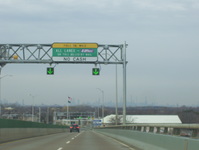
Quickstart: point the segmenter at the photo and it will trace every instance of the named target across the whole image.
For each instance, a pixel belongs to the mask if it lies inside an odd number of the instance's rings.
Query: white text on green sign
[[[97,47],[98,49],[98,45],[95,43],[87,43],[89,44],[83,43],[54,43],[52,46],[53,49],[52,53],[53,59],[55,61],[97,61],[98,54]]]

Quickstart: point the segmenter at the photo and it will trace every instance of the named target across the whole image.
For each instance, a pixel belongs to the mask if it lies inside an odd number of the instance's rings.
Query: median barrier
[[[114,138],[130,145],[133,147],[143,150],[198,150],[199,145],[199,141],[198,139],[194,139],[182,137],[167,135],[151,133],[142,132],[138,131],[128,130],[123,129],[97,128],[99,129],[94,129],[95,131],[106,135]]]
[[[27,138],[52,134],[64,132],[68,131],[69,126],[63,126],[55,125],[40,123],[23,121],[15,120],[4,119],[0,119],[0,143],[16,140]]]

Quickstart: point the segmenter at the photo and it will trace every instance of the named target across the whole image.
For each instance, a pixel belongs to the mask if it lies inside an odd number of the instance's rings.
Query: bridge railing
[[[195,138],[199,138],[199,124],[129,124],[125,125],[106,125],[106,126],[102,128],[105,128],[120,129],[133,130],[143,132],[147,132],[161,134],[173,135],[180,136],[191,137]]]

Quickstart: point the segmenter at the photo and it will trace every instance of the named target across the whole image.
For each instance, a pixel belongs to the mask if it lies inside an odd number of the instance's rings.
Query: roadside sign
[[[93,120],[93,126],[101,126],[102,125],[102,121],[100,120]]]
[[[98,44],[96,43],[53,43],[52,46],[52,55],[53,61],[60,61],[77,62],[85,62],[90,61],[88,62],[93,62],[97,61],[98,57],[98,53],[97,48],[98,50]]]
[[[47,75],[54,75],[54,68],[50,67],[48,67],[47,70]]]
[[[93,68],[92,71],[92,75],[99,75],[100,73],[100,69],[98,68]]]

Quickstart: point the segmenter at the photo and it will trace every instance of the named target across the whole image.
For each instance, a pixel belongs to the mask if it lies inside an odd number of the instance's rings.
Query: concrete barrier
[[[27,138],[33,137],[46,135],[58,133],[64,132],[68,131],[68,129],[62,128],[0,128],[0,143],[16,140]]]
[[[199,140],[197,139],[193,139],[175,136],[158,134],[150,133],[143,132],[130,130],[114,129],[109,129],[103,128],[101,129],[95,129],[95,131],[99,132],[108,136],[112,137],[130,145],[133,147],[140,148],[138,149],[145,150],[198,150],[199,146]]]

